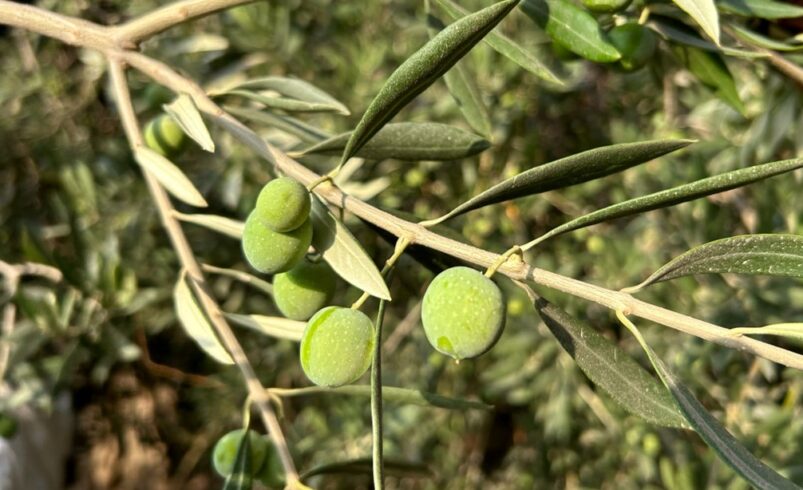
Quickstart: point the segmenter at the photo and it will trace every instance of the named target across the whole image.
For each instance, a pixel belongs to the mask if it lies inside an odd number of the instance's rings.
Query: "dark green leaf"
[[[272,127],[274,127],[294,136],[307,143],[317,143],[331,137],[332,135],[320,129],[307,124],[293,117],[277,114],[273,114],[253,109],[242,108],[230,106],[224,106],[226,111],[235,116]]]
[[[791,3],[779,2],[772,0],[720,0],[718,3],[720,10],[730,13],[747,17],[757,17],[767,19],[796,18],[803,16],[803,7]]]
[[[771,50],[789,52],[803,50],[803,44],[792,45],[762,35],[745,28],[737,24],[729,24],[729,32],[746,44]]]
[[[495,30],[489,33],[483,40],[487,44],[496,51],[505,56],[523,68],[547,81],[563,85],[563,83],[558,77],[527,49]],[[435,0],[450,17],[454,20],[469,14],[466,10],[450,0]]]
[[[746,110],[739,97],[733,77],[723,59],[719,54],[692,47],[686,47],[676,46],[674,49],[684,64],[704,85],[710,89],[722,100],[744,115]]]
[[[374,137],[357,152],[357,156],[377,160],[391,158],[408,161],[427,160],[452,160],[474,155],[490,147],[490,142],[474,134],[453,126],[437,123],[391,123],[382,128]],[[330,155],[341,154],[352,132],[347,132],[323,141],[296,154],[298,156],[318,153]]]
[[[687,25],[677,21],[663,17],[653,16],[647,25],[662,36],[665,39],[673,42],[706,50],[706,51],[721,52],[729,56],[744,58],[762,58],[768,55],[752,50],[746,50],[723,46],[719,46],[700,37],[696,31]]]
[[[304,472],[300,476],[302,481],[317,475],[328,474],[358,474],[365,473],[370,474],[372,470],[372,462],[371,458],[359,458],[351,460],[324,464],[312,468]],[[385,469],[388,474],[403,477],[411,477],[415,476],[424,477],[432,476],[432,473],[426,464],[396,460],[385,459]]]
[[[458,61],[515,7],[519,0],[504,0],[463,18],[453,23],[435,36],[394,71],[368,107],[350,138],[341,159],[341,164],[353,156],[389,121],[414,98],[433,83]]]
[[[238,85],[225,93],[245,96],[261,102],[270,107],[274,107],[286,110],[292,110],[308,112],[336,112],[343,115],[349,115],[350,113],[346,106],[324,91],[305,81],[299,79],[274,76],[270,76],[262,78],[250,80]],[[258,98],[252,97],[253,91],[271,91],[280,96],[265,96]],[[261,99],[261,98],[278,99],[265,101]],[[256,95],[262,95],[260,92]]]
[[[634,198],[621,203],[612,205],[577,218],[557,227],[535,240],[522,247],[528,249],[540,242],[560,234],[590,226],[598,223],[670,206],[739,187],[803,167],[803,158],[799,158],[762,164],[717,175],[645,196]]]
[[[758,234],[736,236],[710,242],[694,248],[677,257],[659,269],[643,282],[631,290],[638,290],[655,283],[690,275],[714,273],[758,274],[780,276],[803,277],[803,236],[784,234]]]
[[[450,212],[434,221],[438,223],[453,217],[485,206],[520,197],[532,195],[589,181],[616,173],[685,147],[694,142],[693,140],[655,140],[642,142],[617,144],[593,149],[538,166],[521,173],[496,185],[458,206]]]
[[[525,0],[521,5],[522,10],[536,22],[556,42],[567,49],[587,59],[597,62],[610,62],[617,61],[621,56],[614,46],[608,41],[594,17],[587,11],[582,9],[568,0]]]
[[[670,391],[688,422],[709,446],[717,452],[720,458],[756,488],[773,490],[800,489],[799,487],[776,472],[755,457],[717,421],[694,396],[692,392],[681,383],[679,379],[670,372],[645,341],[634,325],[627,320],[626,325],[634,334],[647,354],[653,366],[665,385]]]
[[[528,291],[534,301],[535,308],[549,329],[585,374],[625,409],[649,422],[668,427],[686,427],[687,425],[668,391],[630,356],[595,330],[567,314],[566,312]]]
[[[227,477],[223,486],[223,490],[250,490],[253,485],[253,473],[254,469],[251,468],[251,439],[247,433],[248,429],[246,426],[245,431],[245,436],[241,438],[233,468],[232,469],[232,474]]]

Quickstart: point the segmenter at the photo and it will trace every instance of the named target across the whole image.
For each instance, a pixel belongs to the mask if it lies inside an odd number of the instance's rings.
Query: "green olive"
[[[325,261],[314,263],[304,260],[287,272],[276,275],[273,280],[273,299],[278,309],[285,317],[295,320],[307,320],[330,301],[334,293],[336,282],[336,275]]]
[[[297,229],[286,233],[276,232],[267,227],[257,217],[253,211],[246,220],[242,237],[242,246],[245,257],[251,266],[262,273],[273,274],[288,271],[302,260],[311,242],[312,236],[312,226],[309,219]]]
[[[277,450],[268,436],[263,436],[267,449],[267,453],[264,461],[261,467],[255,475],[255,478],[261,482],[265,486],[270,489],[281,489],[285,487],[286,483],[285,473]]]
[[[244,433],[244,429],[238,429],[230,432],[221,437],[214,446],[212,457],[213,466],[216,472],[222,477],[226,477],[232,474],[236,460],[238,449],[241,443]],[[255,474],[261,467],[268,451],[268,446],[265,440],[262,436],[254,431],[249,430],[248,435],[250,446],[250,467]]]
[[[172,157],[180,154],[186,145],[187,137],[181,128],[170,116],[163,114],[151,120],[146,126],[144,132],[145,143],[151,149],[165,157]]]
[[[613,13],[621,11],[627,8],[633,0],[581,0],[582,4],[589,10],[596,13]]]
[[[374,343],[374,329],[371,320],[359,310],[341,307],[329,306],[317,312],[308,322],[301,341],[300,350],[301,365],[308,379],[317,385],[333,387],[350,383],[356,380],[366,372],[371,362]]]
[[[506,309],[504,299],[500,289],[493,281],[476,270],[460,266],[448,269],[440,273],[430,284],[423,298],[422,313],[422,324],[428,340],[435,349],[458,360],[479,356],[491,348],[500,336],[504,326]]]
[[[311,206],[310,193],[302,184],[292,178],[282,177],[271,181],[263,187],[258,197],[255,208],[256,213],[266,226],[277,232],[285,232],[293,230],[302,225],[309,217]]]
[[[608,33],[610,41],[614,45],[621,55],[618,65],[626,71],[634,71],[646,65],[653,56],[657,46],[657,38],[652,30],[637,23],[627,23],[613,27]]]

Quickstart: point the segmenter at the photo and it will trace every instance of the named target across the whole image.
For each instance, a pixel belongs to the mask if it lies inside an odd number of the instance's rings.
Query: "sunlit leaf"
[[[678,6],[692,17],[702,28],[705,33],[718,45],[720,44],[719,17],[714,0],[673,0]]]
[[[529,16],[556,42],[567,49],[587,59],[597,62],[614,62],[622,57],[617,50],[608,40],[594,17],[587,11],[568,0],[524,0],[520,8]]]
[[[259,91],[271,91],[277,93],[283,101],[272,101],[280,106],[268,105],[272,107],[283,108],[280,104],[288,104],[292,108],[294,101],[301,108],[307,107],[326,112],[336,112],[343,115],[351,114],[346,106],[329,94],[308,82],[294,78],[270,76],[246,81],[228,91],[233,94],[244,90],[248,92]]]
[[[294,136],[306,143],[316,143],[329,138],[333,135],[290,116],[266,112],[254,109],[244,108],[229,106],[224,106],[226,111],[237,117],[278,129],[286,133]]]
[[[268,336],[300,342],[306,327],[306,323],[285,318],[260,315],[250,315],[234,314],[226,313],[226,318],[235,324],[249,328],[260,333]]]
[[[181,94],[173,103],[163,105],[163,109],[174,119],[184,132],[191,138],[204,150],[211,153],[215,152],[215,145],[198,109],[190,96],[186,94]]]
[[[198,207],[207,207],[207,203],[201,194],[185,174],[175,165],[163,156],[144,146],[140,146],[135,149],[135,159],[144,169],[153,175],[168,192],[185,203]]]
[[[187,283],[188,279],[183,272],[176,283],[174,290],[174,299],[177,316],[186,333],[195,341],[204,352],[217,361],[223,364],[233,364],[234,362],[228,352],[217,337],[212,326],[204,313],[201,309]]]
[[[268,295],[272,295],[272,285],[268,282],[261,279],[247,272],[239,270],[233,269],[216,267],[208,264],[202,264],[202,271],[229,277],[249,285],[263,292]]]
[[[184,222],[196,224],[233,238],[237,239],[241,239],[244,226],[244,222],[221,216],[205,214],[187,214],[178,212],[174,212],[174,216]]]
[[[403,108],[447,71],[506,16],[517,5],[519,0],[504,0],[454,22],[435,36],[394,71],[369,105],[351,136],[341,158],[341,164],[353,156],[388,122]]]
[[[755,234],[730,237],[703,244],[684,253],[660,268],[639,285],[629,289],[636,291],[655,283],[690,275],[717,273],[753,274],[798,277],[803,278],[803,236],[784,234]]]

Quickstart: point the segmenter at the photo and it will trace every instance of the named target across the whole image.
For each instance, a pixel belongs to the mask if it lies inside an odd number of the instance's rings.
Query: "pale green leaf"
[[[185,203],[198,207],[207,207],[208,205],[204,198],[194,185],[179,168],[163,156],[148,148],[143,146],[136,147],[134,155],[137,162],[147,171],[152,174],[168,192]]]
[[[215,152],[215,145],[198,109],[190,96],[186,94],[181,94],[176,100],[169,104],[162,105],[165,112],[172,117],[186,134],[191,138],[204,150],[211,153]]]
[[[793,3],[780,2],[772,0],[719,0],[718,5],[721,11],[752,18],[756,17],[766,19],[773,19],[794,18],[803,17],[803,6],[793,4]]]
[[[201,349],[218,362],[225,364],[233,364],[234,362],[228,352],[217,337],[212,326],[204,313],[201,309],[187,283],[186,275],[182,272],[174,288],[174,300],[177,316],[186,333],[198,344]]]
[[[241,239],[244,226],[244,222],[221,216],[205,214],[187,214],[175,211],[174,216],[180,220],[188,223],[192,223],[207,228],[235,239]]]
[[[226,268],[222,268],[206,264],[202,264],[202,271],[229,277],[249,285],[263,292],[268,295],[272,295],[272,285],[268,282],[261,279],[247,272],[239,270]]]
[[[348,108],[342,103],[326,92],[306,81],[294,78],[274,76],[249,80],[234,87],[228,92],[232,93],[237,90],[246,89],[250,91],[269,91],[277,93],[283,98],[318,107],[327,112],[336,112],[343,115],[350,115]]]
[[[235,324],[248,328],[265,335],[277,338],[300,342],[306,327],[306,323],[285,318],[260,315],[246,315],[225,313],[226,318]]]
[[[715,5],[714,0],[673,0],[678,6],[692,17],[702,28],[705,33],[713,40],[716,45],[720,44],[719,16]]]
[[[329,138],[333,135],[290,116],[266,112],[254,109],[244,108],[229,106],[224,106],[225,110],[235,116],[278,129],[286,133],[294,136],[306,143],[316,143]]]
[[[761,327],[742,327],[730,329],[729,333],[736,336],[747,335],[768,335],[784,337],[803,341],[803,323],[781,323],[777,324],[773,324]]]

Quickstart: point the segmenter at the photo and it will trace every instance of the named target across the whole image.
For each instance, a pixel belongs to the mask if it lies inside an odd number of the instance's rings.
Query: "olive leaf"
[[[335,272],[346,281],[371,295],[380,299],[391,300],[390,294],[383,278],[373,262],[359,243],[349,231],[314,194],[312,200],[313,245]]]
[[[601,388],[614,400],[626,410],[652,423],[667,427],[684,428],[688,426],[668,391],[630,356],[594,329],[574,318],[560,308],[537,296],[528,286],[525,290],[528,294],[541,318],[561,345],[593,383]]]
[[[729,56],[750,59],[767,57],[769,55],[753,50],[747,50],[724,46],[715,44],[700,37],[696,31],[685,24],[665,17],[653,16],[646,25],[659,34],[665,39],[680,44],[690,46],[713,52],[721,52]]]
[[[803,323],[781,323],[768,325],[761,327],[740,327],[730,329],[729,333],[737,336],[746,335],[771,335],[803,341]]]
[[[207,203],[201,194],[189,179],[177,166],[161,155],[146,147],[142,146],[135,147],[134,155],[137,162],[147,171],[153,175],[168,192],[185,203],[198,207],[208,207]]]
[[[232,278],[260,290],[268,295],[272,295],[272,285],[268,282],[261,279],[247,272],[239,270],[233,269],[216,267],[208,264],[202,264],[202,270],[209,273],[221,275]]]
[[[746,115],[746,109],[738,94],[734,79],[721,55],[693,47],[674,46],[673,49],[684,64],[697,79],[714,92],[716,96],[738,111],[742,115]]]
[[[357,156],[368,159],[380,160],[390,158],[409,161],[428,160],[452,160],[471,156],[481,152],[490,147],[490,142],[474,134],[456,127],[438,123],[418,123],[404,122],[387,124],[357,152]],[[320,153],[321,154],[334,155],[342,153],[352,133],[347,132],[328,139],[292,155],[297,156]]]
[[[721,11],[733,14],[752,18],[755,17],[772,20],[772,19],[795,18],[803,16],[803,7],[791,3],[779,2],[772,0],[718,0],[718,6]]]
[[[226,105],[224,107],[226,111],[238,117],[281,130],[286,133],[294,136],[306,143],[316,143],[331,137],[333,135],[290,116],[280,114],[270,113],[254,109],[235,107]]]
[[[351,115],[346,106],[324,91],[305,81],[299,79],[274,76],[269,76],[262,78],[249,80],[234,87],[220,94],[237,95],[262,103],[268,107],[297,112],[335,112],[342,115]],[[279,95],[266,95],[265,91],[275,93]]]
[[[597,62],[612,62],[621,58],[620,52],[610,43],[593,16],[587,11],[582,9],[568,0],[525,0],[521,5],[521,10],[530,17],[556,42],[567,49],[589,60]]]
[[[600,209],[574,219],[553,229],[522,247],[526,250],[543,241],[554,236],[603,222],[670,206],[739,187],[803,167],[803,158],[798,158],[761,164],[717,175],[648,195],[635,198]]]
[[[803,44],[792,45],[761,35],[732,22],[728,27],[728,32],[733,34],[737,38],[746,44],[754,46],[777,51],[790,52],[803,50]]]
[[[563,81],[556,75],[528,50],[523,47],[519,44],[493,29],[483,40],[490,47],[525,69],[546,81],[558,84],[563,86]],[[466,10],[450,0],[436,0],[443,10],[454,20],[469,14]]]
[[[218,362],[229,365],[235,363],[228,352],[217,337],[210,323],[205,314],[201,309],[187,283],[189,279],[183,270],[174,288],[174,300],[177,316],[186,333],[198,344],[201,349]]]
[[[341,165],[354,155],[389,121],[414,98],[433,83],[458,61],[514,8],[520,0],[503,0],[452,23],[428,42],[394,71],[369,105],[351,136],[341,158]]]
[[[223,490],[250,490],[253,485],[253,473],[257,470],[251,467],[252,460],[251,451],[251,440],[248,436],[248,425],[244,429],[244,437],[240,438],[235,460],[232,469],[232,473],[226,478],[223,486]]]
[[[173,103],[162,105],[165,112],[175,120],[185,134],[191,138],[204,150],[211,153],[215,152],[215,145],[198,109],[190,95],[182,93]]]
[[[272,317],[261,315],[248,315],[225,313],[226,318],[235,324],[248,328],[265,335],[277,338],[291,340],[296,342],[300,342],[307,323],[280,317]]]
[[[463,203],[432,223],[438,223],[472,210],[511,199],[532,195],[589,181],[616,173],[685,147],[694,142],[693,140],[654,140],[642,142],[617,144],[596,148],[541,165],[525,171],[496,185]]]
[[[720,45],[719,17],[714,0],[673,0],[675,4],[691,16],[694,21],[701,26],[704,32],[713,40],[716,45]]]
[[[358,458],[344,461],[328,463],[313,467],[301,473],[300,478],[302,481],[318,475],[329,474],[356,474],[365,473],[370,474],[372,471],[372,458]],[[423,463],[386,459],[384,462],[384,466],[387,473],[393,475],[407,477],[427,477],[432,476],[432,472],[427,465]]]
[[[760,274],[767,275],[798,277],[803,278],[803,236],[787,234],[756,234],[730,237],[710,242],[694,248],[682,254],[660,268],[638,285],[628,289],[629,292],[637,291],[655,283],[690,275],[716,273]]]
[[[469,400],[450,397],[415,389],[387,386],[382,385],[382,397],[385,402],[459,410],[492,410],[493,406],[479,401]],[[317,395],[340,395],[369,397],[371,393],[371,385],[347,385],[334,388],[310,387],[287,389],[271,389],[271,392],[281,397],[293,397]]]
[[[772,489],[789,490],[802,488],[782,476],[755,457],[709,413],[688,388],[671,372],[667,368],[646,342],[636,327],[624,317],[620,316],[627,327],[635,336],[646,353],[659,376],[674,398],[688,423],[698,433],[708,446],[715,450],[721,459],[751,484],[760,489]]]
[[[187,214],[176,211],[172,214],[181,221],[198,225],[236,239],[241,239],[244,226],[244,222],[221,216],[205,214]]]

